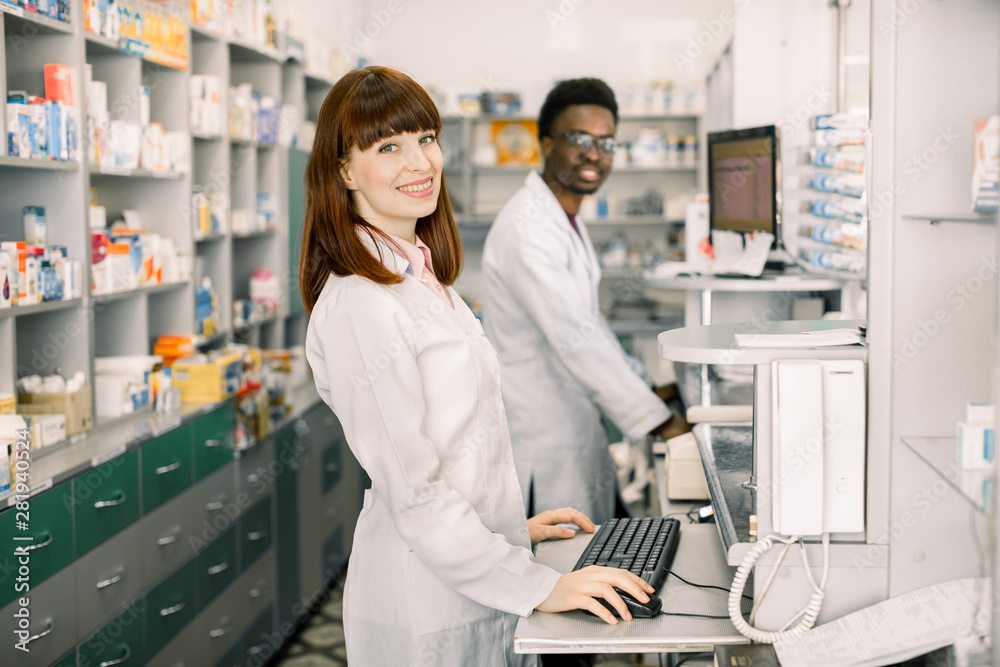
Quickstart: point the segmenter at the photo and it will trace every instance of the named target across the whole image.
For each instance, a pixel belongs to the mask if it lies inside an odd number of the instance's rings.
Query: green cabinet
[[[138,450],[134,450],[109,461],[78,477],[73,480],[73,495],[75,506],[75,523],[76,551],[78,556],[83,554],[137,520],[140,514]]]
[[[144,640],[144,603],[140,601],[128,607],[96,633],[84,641],[79,647],[79,667],[96,667],[101,664],[118,667],[141,667],[145,662],[146,654]]]
[[[272,645],[273,621],[273,606],[268,606],[257,618],[246,633],[242,643],[242,658],[239,662],[230,663],[227,667],[233,664],[250,666],[267,664],[274,656],[278,649]]]
[[[203,608],[234,580],[238,572],[237,561],[237,546],[239,533],[234,525],[223,533],[203,550],[196,558],[196,585],[198,602],[197,606],[199,610]]]
[[[53,667],[77,667],[77,657],[76,648],[73,651],[69,653],[60,660],[54,663]]]
[[[235,426],[233,405],[230,401],[225,405],[202,417],[193,422],[194,480],[199,480],[233,459],[235,443]]]
[[[275,455],[279,463],[275,484],[276,510],[277,522],[275,527],[277,531],[275,553],[277,560],[277,585],[278,622],[280,627],[287,623],[297,624],[300,619],[293,612],[300,599],[298,509],[298,475],[295,462],[296,432],[290,425],[277,434],[275,441]]]
[[[270,547],[272,540],[271,509],[271,497],[268,496],[247,511],[240,520],[241,542],[241,569],[245,569]]]
[[[342,453],[346,447],[346,442],[343,436],[337,436],[322,450],[321,481],[321,491],[324,495],[331,490],[339,481],[343,474],[343,458]]]
[[[195,566],[197,561],[190,561],[164,580],[145,596],[146,644],[147,654],[152,655],[169,642],[196,614]]]
[[[71,485],[67,483],[29,499],[27,515],[13,506],[0,515],[0,544],[5,545],[0,560],[0,609],[19,596],[18,575],[20,555],[15,553],[15,549],[22,546],[29,551],[30,567],[28,582],[33,590],[40,583],[73,561],[75,555],[72,525],[72,495]],[[29,536],[30,540],[20,539]]]
[[[141,459],[143,514],[148,513],[190,486],[192,482],[192,448],[191,425],[184,425],[141,447]]]

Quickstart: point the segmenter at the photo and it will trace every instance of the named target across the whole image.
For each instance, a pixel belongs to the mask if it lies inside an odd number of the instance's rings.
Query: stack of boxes
[[[142,286],[176,282],[190,278],[190,271],[183,268],[172,239],[143,231],[137,211],[124,211],[125,223],[106,228],[91,228],[91,263],[92,293],[101,294],[132,290]]]
[[[107,87],[104,82],[92,80],[92,68],[88,63],[85,69],[88,94],[87,123],[89,158],[92,163],[99,164],[102,169],[121,170],[143,169],[164,172],[187,172],[190,168],[190,136],[185,132],[165,130],[160,123],[150,123],[149,106],[149,88],[141,85],[136,92],[140,120],[139,124],[129,123],[123,120],[111,120],[108,112]]]
[[[44,66],[45,98],[40,98],[23,91],[8,91],[6,113],[8,155],[30,159],[43,159],[69,161],[78,159],[78,142],[77,117],[73,104],[71,68],[61,64],[51,63]]]
[[[249,83],[230,88],[230,134],[232,139],[257,142],[263,144],[273,144],[277,142],[282,106],[280,96],[254,92]]]
[[[23,217],[25,241],[0,241],[0,308],[38,304],[42,302],[78,298],[82,296],[82,261],[67,259],[67,250],[65,246],[47,244],[47,227],[45,209],[39,206],[26,206],[23,210]]]
[[[0,0],[0,5],[22,8],[25,11],[39,14],[49,18],[66,22],[70,21],[70,5],[69,0]]]

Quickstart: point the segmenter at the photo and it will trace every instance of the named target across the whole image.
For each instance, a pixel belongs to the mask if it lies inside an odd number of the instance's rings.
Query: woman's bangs
[[[429,130],[441,131],[441,120],[436,108],[425,91],[409,79],[401,80],[395,77],[372,75],[362,80],[354,90],[344,114],[344,155],[356,146],[363,151],[380,141],[395,135],[405,133],[417,133]]]

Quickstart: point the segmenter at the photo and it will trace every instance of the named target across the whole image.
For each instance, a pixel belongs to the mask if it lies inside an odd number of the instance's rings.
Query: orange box
[[[73,106],[72,80],[72,69],[66,65],[55,63],[44,64],[44,75],[45,95],[47,100],[52,101],[59,101],[69,106]]]

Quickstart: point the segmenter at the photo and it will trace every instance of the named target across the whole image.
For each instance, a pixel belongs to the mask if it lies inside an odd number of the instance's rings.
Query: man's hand
[[[649,433],[664,440],[670,439],[691,431],[693,427],[687,421],[684,415],[680,413],[675,413],[671,418]]]
[[[656,386],[653,390],[656,395],[664,402],[669,402],[680,401],[680,396],[679,389],[676,383],[671,383],[671,384]]]
[[[570,508],[560,508],[562,509],[544,511],[527,520],[530,538],[532,546],[547,539],[554,538],[567,539],[576,535],[576,531],[568,527],[557,524],[573,523],[586,532],[591,533],[595,530],[595,526],[591,520],[576,509]]]

